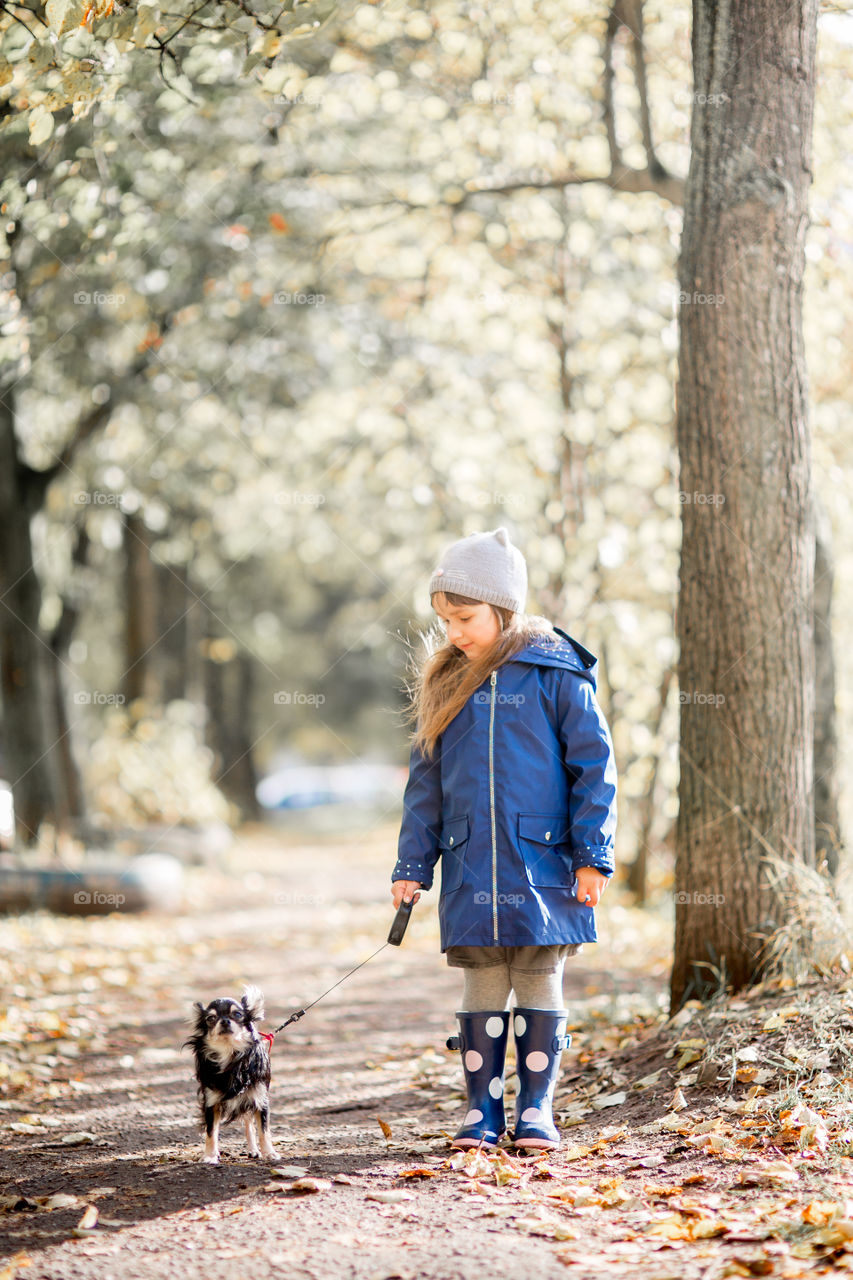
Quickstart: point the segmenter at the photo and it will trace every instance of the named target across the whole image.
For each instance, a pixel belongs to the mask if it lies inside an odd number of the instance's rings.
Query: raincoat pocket
[[[574,877],[569,858],[569,817],[565,814],[518,813],[518,844],[530,884],[536,887],[555,887],[567,889],[571,887]]]
[[[468,815],[462,815],[444,820],[439,841],[442,871],[441,890],[442,895],[456,890],[462,885],[465,850],[469,835]]]

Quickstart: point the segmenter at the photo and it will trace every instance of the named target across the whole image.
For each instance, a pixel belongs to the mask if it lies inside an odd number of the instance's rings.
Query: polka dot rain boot
[[[560,1146],[561,1137],[553,1121],[552,1102],[558,1076],[562,1051],[571,1043],[571,1036],[565,1033],[568,1010],[541,1010],[516,1007],[512,1012],[519,1082],[519,1090],[516,1101],[516,1122],[512,1140],[518,1148],[555,1149]]]
[[[506,1128],[504,1106],[504,1066],[510,1014],[508,1010],[491,1011],[456,1011],[460,1034],[449,1038],[446,1043],[448,1048],[461,1049],[467,1092],[468,1109],[463,1124],[452,1141],[452,1147],[463,1148],[480,1146],[495,1147]]]

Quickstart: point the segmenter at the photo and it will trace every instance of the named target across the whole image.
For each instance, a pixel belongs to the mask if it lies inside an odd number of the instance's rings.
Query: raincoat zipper
[[[491,674],[490,680],[491,686],[490,720],[489,729],[489,782],[492,846],[492,895],[493,941],[496,946],[498,942],[497,892],[497,860],[494,782],[494,724],[495,694],[497,673],[495,669]]]

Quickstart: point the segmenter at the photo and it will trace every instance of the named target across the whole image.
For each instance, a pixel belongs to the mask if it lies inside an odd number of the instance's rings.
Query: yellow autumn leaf
[[[834,1218],[841,1215],[841,1205],[831,1201],[811,1201],[802,1208],[801,1218],[805,1222],[817,1225],[824,1225],[828,1223]]]
[[[45,11],[49,27],[53,33],[59,36],[69,30],[77,28],[81,25],[85,11],[89,7],[84,0],[47,0]]]

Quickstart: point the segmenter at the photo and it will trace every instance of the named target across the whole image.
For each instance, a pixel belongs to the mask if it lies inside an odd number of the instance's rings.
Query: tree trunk
[[[818,866],[825,858],[830,875],[837,876],[842,846],[840,823],[838,779],[838,756],[835,669],[831,625],[831,606],[833,591],[834,568],[831,546],[831,530],[828,518],[819,500],[815,494],[815,557],[814,624],[816,691],[814,753],[814,808],[816,859]]]
[[[240,808],[243,819],[255,820],[262,815],[255,794],[257,775],[254,763],[251,710],[254,670],[251,655],[234,651],[230,641],[218,641],[212,635],[208,644],[208,656],[205,663],[206,745],[215,753],[211,776],[226,797]]]
[[[252,729],[252,702],[254,690],[254,661],[251,654],[241,651],[235,661],[235,695],[231,705],[229,740],[231,745],[231,761],[228,774],[219,781],[227,795],[238,804],[244,819],[258,820],[262,813],[255,794],[258,779],[253,756],[254,737]]]
[[[158,613],[157,632],[160,638],[156,650],[156,664],[161,683],[163,703],[188,698],[188,613],[193,602],[188,586],[185,566],[156,564],[154,567]]]
[[[656,804],[657,781],[663,752],[659,749],[652,758],[648,789],[637,805],[639,824],[638,844],[634,860],[628,865],[626,879],[628,887],[640,905],[646,902],[648,885],[647,881],[648,857],[653,826],[657,815]],[[658,711],[652,731],[655,738],[659,739],[674,674],[672,667],[667,667],[663,674],[660,689]]]
[[[72,558],[72,573],[70,586],[63,598],[61,616],[48,640],[50,657],[50,671],[54,733],[56,745],[60,825],[78,828],[78,824],[86,818],[86,804],[80,771],[74,753],[73,726],[68,717],[68,693],[65,676],[69,666],[69,653],[80,612],[79,605],[80,593],[77,589],[76,574],[87,567],[90,542],[84,516],[76,530]]]
[[[25,469],[19,464],[14,416],[14,391],[9,387],[0,398],[0,684],[3,702],[3,742],[7,780],[13,788],[17,840],[23,843],[35,842],[41,822],[57,818],[56,787],[52,763],[51,740],[46,713],[49,703],[44,693],[48,686],[45,659],[47,651],[39,626],[41,590],[34,567],[30,525],[32,504]]]
[[[156,578],[151,555],[151,535],[141,515],[124,513],[124,546],[127,568],[126,591],[125,668],[123,679],[123,693],[129,704],[139,697],[153,704],[160,701],[154,651],[160,637],[158,622]]]
[[[810,514],[810,449],[801,307],[814,96],[817,0],[766,2],[693,0],[694,106],[679,279],[681,292],[677,426],[683,530],[677,624],[681,705],[679,811],[677,829],[675,958],[670,992],[673,1010],[689,997],[706,998],[723,981],[737,990],[761,977],[760,943],[783,919],[784,906],[761,873],[764,852],[814,865],[813,778],[814,660],[812,625],[814,537]]]

